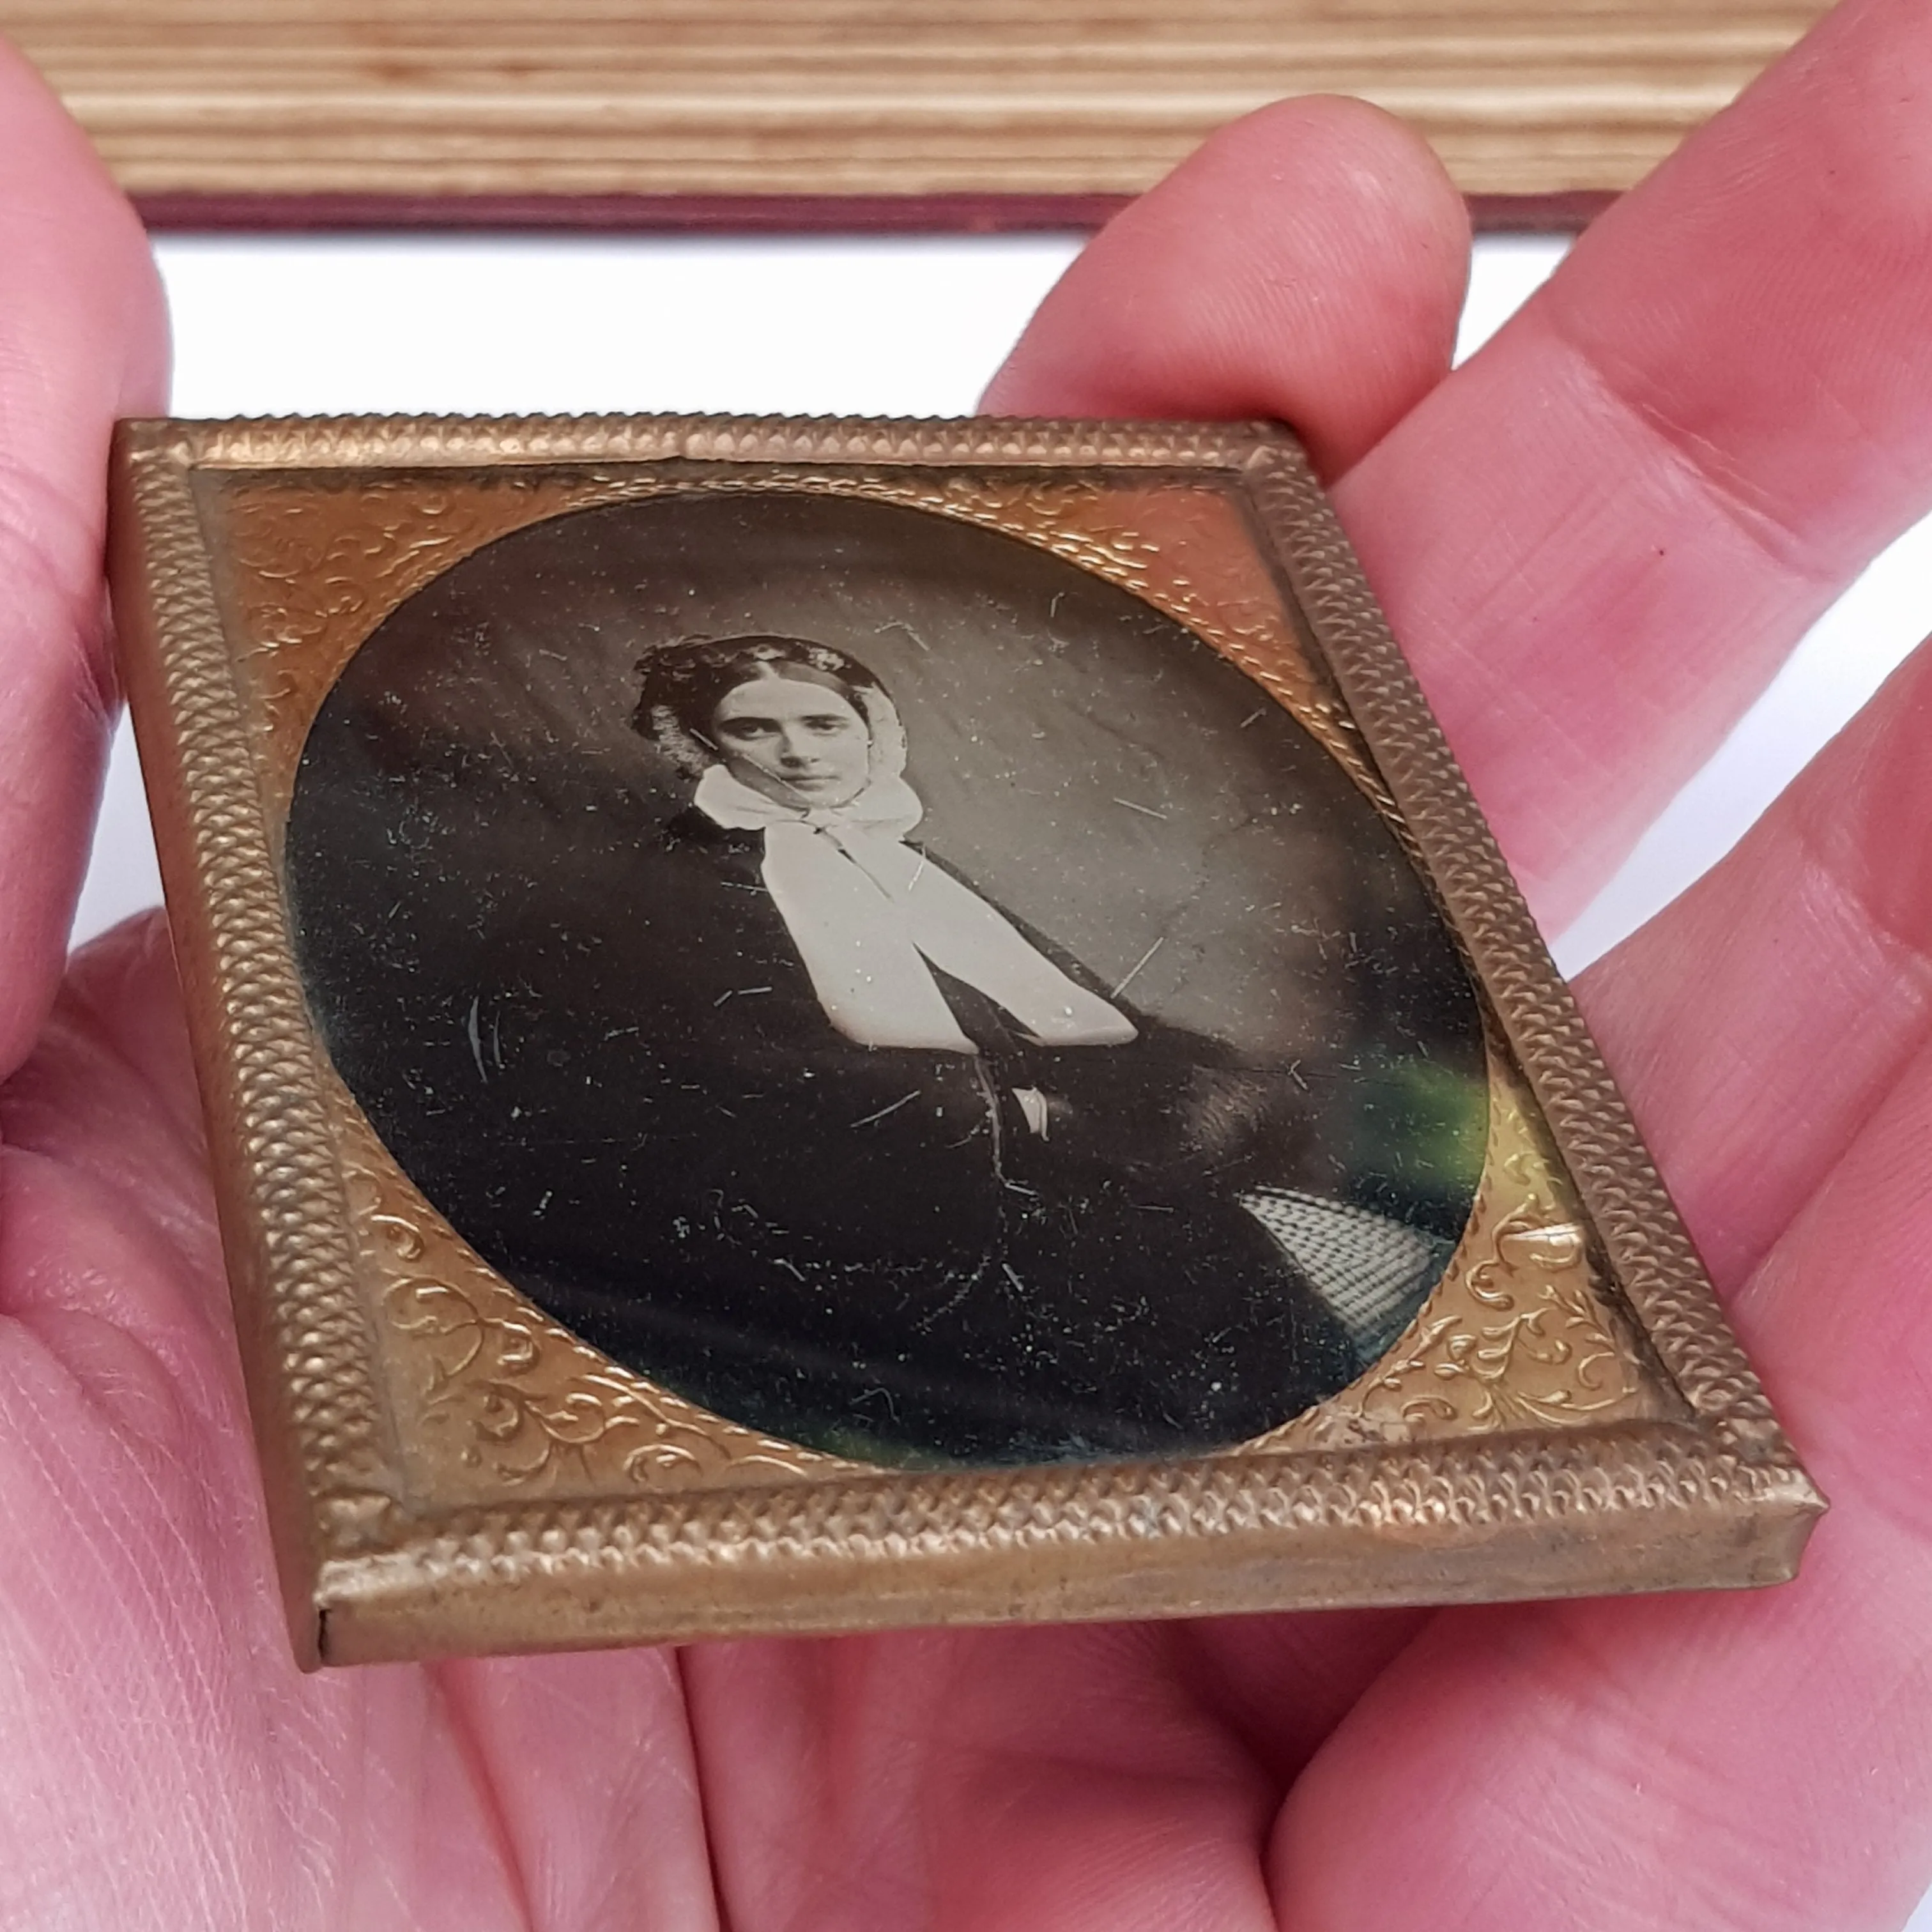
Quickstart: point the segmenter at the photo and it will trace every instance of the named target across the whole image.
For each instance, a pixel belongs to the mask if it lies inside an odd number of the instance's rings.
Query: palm
[[[1932,1124],[1925,997],[1932,892],[1914,844],[1932,802],[1917,744],[1932,668],[1908,669],[1720,873],[1586,980],[1591,1014],[1791,1426],[1835,1503],[1798,1585],[1762,1596],[1129,1628],[934,1634],[296,1676],[274,1601],[170,968],[154,922],[122,929],[76,964],[46,1023],[99,736],[88,684],[104,424],[155,395],[154,308],[132,227],[30,81],[3,76],[15,137],[0,164],[0,392],[11,466],[0,512],[13,607],[0,643],[0,1066],[19,1068],[0,1097],[0,1918],[38,1924],[964,1928],[1522,1924],[1876,1928],[1900,1924],[1925,1880],[1932,1807],[1923,1616],[1932,1522],[1912,1484],[1932,1440],[1932,1354],[1916,1322],[1914,1154]],[[1922,32],[1904,0],[1844,12],[1776,77],[1594,232],[1545,298],[1472,368],[1438,386],[1461,273],[1460,212],[1406,136],[1360,110],[1305,104],[1225,136],[1096,245],[1042,314],[994,394],[1009,409],[1286,415],[1316,442],[1374,578],[1539,909],[1572,911],[1837,586],[1932,497],[1932,202]]]

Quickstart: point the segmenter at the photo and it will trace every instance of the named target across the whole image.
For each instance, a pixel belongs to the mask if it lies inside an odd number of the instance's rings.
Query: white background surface
[[[174,316],[178,358],[173,408],[182,415],[329,412],[698,411],[935,415],[965,413],[1078,242],[1051,236],[914,238],[171,237],[157,245]],[[1762,701],[1555,949],[1564,969],[1575,971],[1664,904],[1718,856],[1932,624],[1932,521],[1888,551],[1815,630]],[[74,928],[78,943],[160,896],[138,776],[124,724],[110,770],[94,857]],[[1462,352],[1486,338],[1561,257],[1562,242],[1542,238],[1493,238],[1478,244]]]
[[[178,358],[177,413],[691,412],[964,414],[1078,242],[1068,236],[905,239],[169,238],[157,247],[174,314]],[[1574,972],[1634,927],[1715,860],[1932,625],[1932,520],[1883,556],[1816,628],[1729,742],[1662,817],[1616,878],[1556,946],[1559,962]],[[160,897],[138,773],[124,724],[116,745],[94,859],[74,929],[78,943]],[[1512,237],[1479,244],[1460,352],[1484,339],[1561,258],[1560,241]],[[1910,1932],[1932,1932],[1930,1900]]]

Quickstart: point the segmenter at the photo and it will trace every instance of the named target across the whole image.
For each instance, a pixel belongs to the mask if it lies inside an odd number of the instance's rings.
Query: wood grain
[[[1693,6],[1570,0],[3,0],[0,21],[63,94],[128,188],[146,197],[583,198],[819,200],[849,197],[1102,198],[1138,192],[1218,124],[1279,95],[1325,90],[1365,95],[1420,126],[1473,196],[1589,194],[1625,188],[1733,94],[1823,10],[1817,0],[1700,0]]]

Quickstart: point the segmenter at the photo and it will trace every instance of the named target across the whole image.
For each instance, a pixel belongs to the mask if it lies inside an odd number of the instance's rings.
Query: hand
[[[137,232],[74,135],[22,69],[6,68],[0,170],[0,1066],[14,1069],[0,1120],[0,1923],[97,1926],[709,1928],[850,1932],[1500,1927],[1828,1932],[1899,1926],[1932,1874],[1932,1325],[1924,1318],[1932,1115],[1931,662],[1908,665],[1720,871],[1584,980],[1586,1006],[1790,1430],[1833,1502],[1798,1583],[1768,1593],[1386,1614],[742,1644],[296,1676],[275,1603],[166,945],[152,920],[90,948],[55,992],[108,707],[98,612],[100,469],[109,418],[159,399],[160,314]],[[992,395],[1000,410],[1284,416],[1309,436],[1381,595],[1541,916],[1560,926],[1862,561],[1932,502],[1932,44],[1922,4],[1850,5],[1586,236],[1548,289],[1469,367],[1444,380],[1467,246],[1460,206],[1413,138],[1369,110],[1330,101],[1286,104],[1227,130],[1095,242],[1046,305]]]

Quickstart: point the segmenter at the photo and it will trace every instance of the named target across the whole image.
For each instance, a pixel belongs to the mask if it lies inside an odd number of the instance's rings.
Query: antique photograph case
[[[306,1663],[921,1622],[1136,1615],[1756,1583],[1786,1576],[1820,1503],[1783,1440],[1439,735],[1292,439],[1270,426],[616,420],[130,424],[116,460],[115,607],[206,1106],[238,1322],[296,1650]]]

